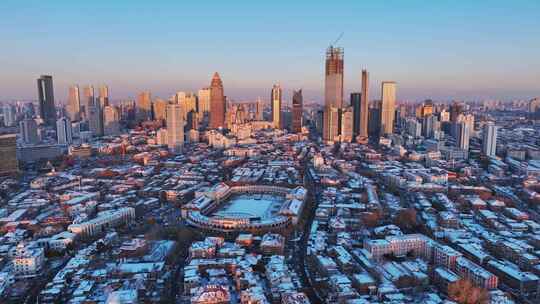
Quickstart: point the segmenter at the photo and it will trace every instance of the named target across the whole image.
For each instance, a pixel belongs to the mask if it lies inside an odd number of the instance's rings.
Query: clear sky
[[[418,100],[426,98],[460,99],[483,98],[529,98],[540,95],[540,0],[458,0],[392,1],[388,0],[320,1],[246,1],[224,0],[188,1],[60,1],[0,0],[0,99],[36,99],[36,78],[41,74],[53,74],[56,100],[66,100],[68,84],[108,84],[113,98],[133,97],[140,90],[151,90],[154,95],[166,97],[180,90],[192,91],[208,85],[214,70],[221,73],[227,95],[236,100],[243,100],[259,96],[268,99],[272,83],[279,82],[289,97],[293,88],[303,88],[308,100],[322,100],[324,49],[343,31],[344,35],[338,45],[345,48],[345,92],[360,90],[360,69],[367,68],[371,74],[371,98],[379,98],[381,80],[395,80],[398,84],[398,100]]]

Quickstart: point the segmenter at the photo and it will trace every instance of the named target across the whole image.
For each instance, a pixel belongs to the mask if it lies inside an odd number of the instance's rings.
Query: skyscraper
[[[344,61],[343,48],[339,48],[331,46],[326,50],[325,73],[325,113],[323,121],[323,139],[326,141],[334,141],[339,134],[339,112],[343,106],[343,79]]]
[[[381,100],[380,113],[381,117],[380,121],[381,125],[380,130],[383,135],[392,134],[393,130],[395,115],[396,89],[396,82],[391,82],[386,81],[382,82],[381,95]]]
[[[89,129],[95,137],[96,136],[103,136],[103,115],[102,110],[98,103],[95,104],[88,107],[88,121]]]
[[[71,144],[73,140],[72,129],[71,123],[69,119],[65,117],[63,117],[58,119],[56,124],[57,130],[57,140],[58,144],[63,145],[67,145]]]
[[[20,134],[22,139],[24,143],[29,144],[37,144],[40,140],[38,132],[38,127],[36,121],[32,119],[27,118],[20,122],[19,127],[20,125]]]
[[[109,90],[108,86],[104,85],[101,85],[99,89],[99,103],[102,110],[103,110],[103,108],[109,105]]]
[[[12,104],[4,104],[3,109],[4,125],[9,127],[10,126],[14,126],[17,120],[15,108]]]
[[[362,99],[361,97],[361,93],[355,92],[354,92],[350,94],[350,105],[353,109],[353,135],[357,137],[360,133],[361,117],[361,103]]]
[[[198,91],[198,112],[200,113],[200,117],[203,117],[205,113],[209,113],[210,109],[210,89],[208,88],[203,88]]]
[[[464,122],[460,122],[456,124],[457,132],[456,140],[459,148],[465,151],[469,151],[469,125]]]
[[[38,95],[40,111],[40,115],[46,124],[50,126],[54,126],[56,122],[56,111],[54,98],[53,81],[52,76],[47,75],[43,75],[37,79]]]
[[[210,87],[210,128],[215,129],[222,127],[225,127],[225,118],[226,106],[224,92],[223,84],[219,75],[216,71],[212,79]]]
[[[278,129],[282,127],[281,117],[282,95],[282,90],[279,84],[275,84],[272,88],[271,95],[271,104],[272,120],[274,127],[274,128],[278,128]]]
[[[326,107],[323,116],[323,139],[327,141],[335,141],[337,136],[339,135],[339,112],[338,108],[334,107]]]
[[[16,134],[6,134],[4,135],[0,135],[0,173],[1,175],[14,173],[18,171],[18,163],[16,149],[17,151],[17,145]]]
[[[256,102],[256,109],[255,116],[255,120],[260,121],[264,120],[263,119],[263,111],[264,109],[262,100],[259,97]]]
[[[120,125],[119,123],[120,117],[118,109],[114,106],[108,105],[103,108],[103,121],[104,135],[108,136],[113,135],[118,135],[120,132]]]
[[[83,88],[83,99],[81,103],[82,105],[83,111],[83,119],[85,120],[89,120],[90,110],[91,107],[94,106],[95,102],[94,87],[90,85]]]
[[[301,133],[302,131],[303,106],[303,102],[302,89],[295,91],[293,91],[292,106],[292,132],[295,133]]]
[[[176,153],[181,151],[184,141],[184,122],[183,118],[182,109],[180,105],[176,104],[169,104],[167,107],[167,120],[166,118],[168,137],[167,142],[170,150]]]
[[[156,120],[158,120],[165,121],[166,117],[166,110],[168,103],[168,102],[160,98],[157,98],[154,102],[154,116]]]
[[[339,48],[331,46],[327,49],[326,55],[325,70],[325,106],[329,107],[330,106],[335,107],[339,109],[343,107],[343,83],[344,59],[344,55],[343,48]]]
[[[496,151],[497,135],[498,127],[496,126],[491,122],[486,124],[485,124],[483,128],[483,133],[482,150],[483,154],[490,157],[494,157],[496,155]]]
[[[68,115],[71,121],[79,121],[81,118],[80,113],[81,109],[80,96],[79,86],[78,85],[74,85],[69,88],[67,109]]]
[[[137,100],[137,114],[136,114],[138,122],[142,121],[151,120],[152,118],[152,106],[151,93],[148,91],[143,92],[139,93]]]
[[[369,97],[368,93],[369,89],[369,74],[365,68],[362,72],[362,87],[360,107],[360,121],[359,125],[358,134],[360,137],[367,138],[368,136],[368,132],[369,110],[369,101],[368,97]]]
[[[341,111],[341,122],[340,141],[343,142],[351,142],[353,138],[353,111],[352,107],[347,107],[349,108],[343,108]]]

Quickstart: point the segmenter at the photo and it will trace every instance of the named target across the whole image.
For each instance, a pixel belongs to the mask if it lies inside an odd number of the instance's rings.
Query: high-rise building
[[[223,84],[221,79],[217,71],[213,76],[210,87],[210,128],[215,129],[222,127],[225,127],[225,120],[226,104],[225,100]]]
[[[81,108],[80,95],[79,86],[78,85],[74,85],[69,88],[67,109],[68,115],[71,121],[79,121],[81,118],[80,111],[81,113]]]
[[[394,82],[384,81],[386,82],[382,82],[381,97],[381,107],[380,105],[381,114],[380,112],[381,117],[380,121],[381,125],[380,130],[383,135],[392,134],[394,125],[395,114],[396,102],[396,83]]]
[[[302,89],[295,91],[293,91],[292,106],[292,132],[295,133],[301,133],[302,131],[303,107],[303,102]]]
[[[102,109],[109,105],[109,90],[108,86],[104,85],[101,85],[99,89],[99,102],[101,109]]]
[[[201,114],[200,117],[204,117],[204,115],[209,113],[210,111],[210,89],[208,88],[203,88],[198,91],[198,112]]]
[[[454,102],[450,105],[450,120],[453,124],[454,123],[458,122],[458,118],[459,116],[463,111],[464,106],[462,103]]]
[[[381,117],[380,101],[376,101],[371,104],[369,108],[368,133],[370,137],[376,137],[380,136],[381,131],[380,129],[381,125],[380,121]]]
[[[450,121],[450,113],[445,109],[444,109],[439,113],[440,119],[441,124],[442,122],[446,122]]]
[[[483,128],[483,133],[482,150],[483,154],[487,156],[494,157],[496,154],[496,149],[497,137],[498,127],[492,123],[491,122],[486,124],[485,124]]]
[[[339,133],[339,109],[335,107],[330,106],[325,108],[323,118],[323,139],[326,141],[335,141]]]
[[[458,147],[463,150],[468,151],[469,149],[469,136],[470,132],[468,123],[463,122],[458,122],[460,123],[456,123],[457,134],[456,139]]]
[[[143,121],[152,120],[152,104],[151,93],[148,91],[143,92],[139,93],[137,100],[137,114],[136,114],[138,122]]]
[[[182,109],[180,105],[176,104],[169,104],[167,107],[166,116],[167,130],[168,134],[167,143],[170,150],[176,153],[181,151],[184,143],[184,123]]]
[[[157,98],[154,102],[154,116],[155,120],[165,121],[166,117],[166,110],[168,103],[168,102],[160,98]]]
[[[81,103],[82,105],[83,111],[83,116],[84,120],[89,120],[90,110],[90,108],[94,106],[95,102],[94,87],[90,85],[83,88],[83,98]]]
[[[360,132],[361,118],[361,103],[362,99],[361,97],[361,93],[357,92],[354,92],[350,94],[350,105],[353,109],[353,134],[354,136],[358,136]]]
[[[263,113],[264,109],[262,100],[259,97],[256,102],[255,120],[258,121],[262,121],[263,119]]]
[[[65,117],[63,117],[58,119],[56,124],[57,130],[57,140],[58,144],[63,145],[68,145],[72,143],[73,141],[72,127],[71,123],[69,119]]]
[[[335,141],[339,133],[339,112],[343,106],[343,83],[344,57],[343,48],[339,48],[331,46],[326,50],[325,71],[325,113],[323,121],[323,140],[328,141]]]
[[[118,135],[120,132],[120,115],[118,110],[115,106],[108,105],[103,108],[103,123],[104,135],[109,136],[113,135]]]
[[[38,132],[38,127],[36,121],[32,119],[27,118],[20,122],[20,135],[23,142],[27,144],[35,144],[39,143],[40,140]]]
[[[89,131],[91,131],[92,135],[95,136],[103,136],[103,115],[101,107],[97,103],[88,107],[88,121]]]
[[[359,136],[364,138],[368,137],[368,133],[369,111],[369,97],[368,93],[369,89],[369,74],[365,68],[362,72],[362,87],[360,107],[360,116],[358,134]]]
[[[16,149],[17,151],[17,145],[16,134],[6,134],[4,135],[0,135],[0,174],[2,175],[14,173],[18,172],[18,163]]]
[[[56,111],[54,97],[53,81],[52,76],[47,75],[43,75],[37,79],[38,95],[40,111],[40,115],[46,124],[53,127],[56,122]]]
[[[272,120],[274,127],[278,129],[282,127],[281,117],[282,99],[282,90],[279,84],[275,84],[272,88],[271,95],[271,104]]]
[[[4,125],[9,127],[15,125],[17,118],[16,111],[15,107],[11,104],[4,104],[3,109]]]
[[[344,55],[343,48],[341,48],[330,46],[326,51],[325,74],[325,107],[334,107],[340,109],[343,107],[343,94],[344,60]]]
[[[341,125],[340,138],[341,142],[352,142],[353,138],[353,110],[352,106],[347,108],[343,108],[341,111]]]

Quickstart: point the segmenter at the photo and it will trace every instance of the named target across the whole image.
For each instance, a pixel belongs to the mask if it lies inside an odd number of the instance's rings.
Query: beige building
[[[142,92],[138,95],[136,108],[136,116],[138,121],[142,121],[151,120],[152,118],[152,106],[151,93],[148,91],[144,91],[146,92]]]
[[[166,121],[167,123],[168,139],[167,141],[169,149],[174,152],[178,152],[182,149],[184,142],[184,122],[182,114],[182,107],[178,104],[171,104],[167,106],[167,117]]]
[[[0,174],[7,174],[14,173],[18,171],[18,163],[16,149],[17,151],[16,134],[8,134],[4,135],[0,135]]]
[[[166,117],[166,110],[168,103],[168,102],[160,98],[157,98],[154,103],[154,116],[155,120],[158,120],[165,121]]]
[[[380,130],[382,135],[392,134],[394,125],[396,104],[396,82],[384,81],[386,82],[382,82],[381,93],[381,103],[380,112],[381,117],[380,121],[381,125]]]
[[[271,95],[271,106],[272,120],[274,127],[275,128],[280,129],[281,127],[281,116],[282,94],[282,90],[279,84],[275,84],[272,88]]]

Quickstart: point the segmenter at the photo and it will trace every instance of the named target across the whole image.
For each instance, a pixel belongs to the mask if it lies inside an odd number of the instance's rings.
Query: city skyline
[[[37,74],[54,75],[56,100],[66,102],[68,87],[75,83],[100,85],[104,83],[111,87],[111,99],[136,98],[137,91],[148,90],[155,96],[167,97],[179,90],[195,92],[206,85],[209,75],[218,70],[227,82],[227,95],[232,100],[245,100],[268,96],[268,85],[278,82],[283,85],[285,101],[290,102],[293,88],[303,88],[304,100],[322,103],[324,73],[319,64],[321,53],[342,32],[346,32],[338,45],[348,54],[344,78],[345,96],[360,90],[361,70],[365,68],[371,73],[370,91],[376,92],[381,81],[391,79],[399,83],[398,101],[417,101],[429,98],[446,100],[455,99],[532,99],[540,89],[538,81],[540,61],[534,53],[539,41],[529,38],[538,36],[539,4],[532,1],[517,1],[511,8],[518,13],[508,16],[504,14],[508,7],[501,1],[492,1],[489,6],[473,3],[421,5],[420,1],[387,5],[345,2],[329,13],[326,4],[314,4],[308,8],[300,3],[290,4],[270,25],[260,21],[270,18],[263,5],[242,4],[243,15],[231,14],[241,4],[184,5],[165,4],[152,12],[152,17],[144,26],[136,23],[141,4],[136,2],[105,7],[98,2],[94,8],[84,4],[62,5],[62,1],[23,7],[15,2],[5,1],[2,5],[0,37],[11,47],[0,50],[0,60],[5,72],[0,75],[1,100],[37,100],[33,82]],[[181,30],[160,32],[164,25],[157,20],[166,20],[167,27]],[[410,14],[406,22],[398,18],[400,10]],[[266,71],[254,77],[248,77],[254,69]],[[35,16],[37,21],[29,20],[25,15]],[[213,39],[202,39],[213,32]],[[34,56],[38,46],[41,55]],[[493,16],[505,17],[503,22]],[[93,14],[80,14],[79,10]],[[51,46],[43,49],[43,43]]]

